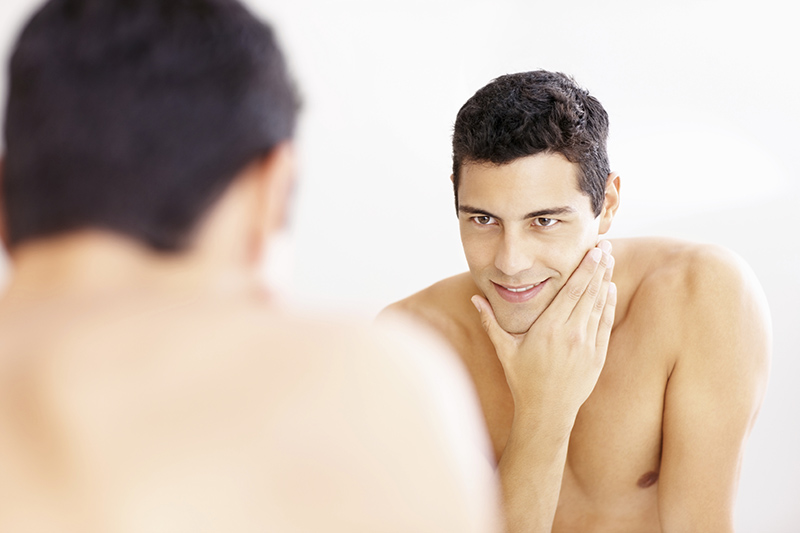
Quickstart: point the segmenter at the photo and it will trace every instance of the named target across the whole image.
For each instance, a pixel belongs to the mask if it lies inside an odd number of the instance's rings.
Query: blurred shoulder
[[[15,494],[14,506],[26,498],[36,502],[35,513],[51,503],[21,489],[30,475],[53,463],[35,450],[56,450],[65,472],[80,464],[81,477],[63,481],[65,494],[94,494],[80,484],[87,480],[102,488],[102,500],[135,515],[136,523],[180,523],[195,520],[199,514],[208,523],[267,524],[262,529],[280,531],[377,531],[392,523],[399,531],[429,531],[444,523],[447,531],[478,531],[492,520],[495,488],[466,443],[485,443],[476,402],[454,356],[448,356],[441,342],[413,325],[397,319],[377,327],[365,321],[321,314],[299,313],[257,301],[243,299],[193,298],[190,302],[151,302],[87,313],[36,346],[36,358],[46,364],[35,364],[27,373],[34,378],[14,390],[5,387],[0,395],[0,428],[14,449],[0,448],[0,468],[26,461],[0,482],[0,494]],[[21,398],[37,407],[33,430],[26,433],[6,422],[14,418],[2,407],[25,405]],[[123,523],[134,515],[109,515],[109,520]],[[45,447],[28,445],[56,435]],[[26,360],[33,360],[31,349],[25,351]]]
[[[255,358],[254,367],[265,357],[268,365],[279,365],[284,371],[284,376],[294,374],[308,386],[309,380],[317,380],[320,386],[325,383],[346,385],[347,394],[371,396],[376,399],[387,396],[389,386],[396,394],[427,395],[448,387],[458,388],[460,397],[472,394],[465,371],[449,345],[434,328],[408,313],[386,311],[377,322],[367,321],[359,318],[318,313],[294,313],[283,310],[253,308],[244,311],[241,318],[228,313],[225,320],[245,327],[237,334],[237,344],[246,339],[246,349],[239,350],[245,358]]]

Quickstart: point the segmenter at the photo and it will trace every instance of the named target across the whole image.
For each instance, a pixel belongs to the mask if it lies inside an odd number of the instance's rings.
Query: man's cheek
[[[582,246],[578,247],[574,247],[562,254],[561,261],[562,266],[560,270],[562,277],[562,283],[564,283],[570,278],[580,265],[589,250],[593,248],[593,246]]]
[[[573,266],[572,271],[574,272],[578,267],[589,252],[597,246],[598,237],[591,235],[593,236],[588,236],[584,239],[584,243],[579,247],[573,259]]]

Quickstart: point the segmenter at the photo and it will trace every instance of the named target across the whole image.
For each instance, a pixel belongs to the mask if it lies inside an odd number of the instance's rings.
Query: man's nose
[[[515,232],[508,231],[504,233],[495,255],[495,267],[508,277],[514,276],[529,269],[533,266],[534,259],[530,247],[520,235],[516,235]]]

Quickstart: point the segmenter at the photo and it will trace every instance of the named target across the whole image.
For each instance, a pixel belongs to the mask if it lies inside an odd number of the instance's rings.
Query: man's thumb
[[[499,337],[501,333],[505,333],[498,324],[492,308],[488,301],[484,298],[477,295],[471,296],[471,301],[478,311],[480,315],[482,325],[490,339],[495,345],[501,340]]]
[[[504,330],[498,323],[493,310],[489,302],[483,297],[475,295],[470,299],[480,314],[481,321],[482,325],[494,347],[497,355],[501,363],[505,367],[505,360],[516,352],[515,345],[518,341],[515,337]]]

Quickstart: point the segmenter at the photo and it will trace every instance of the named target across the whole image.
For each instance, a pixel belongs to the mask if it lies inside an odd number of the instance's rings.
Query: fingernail
[[[602,252],[599,248],[595,248],[590,251],[589,255],[591,260],[595,262],[599,262],[602,256]]]
[[[471,301],[479,313],[481,312],[481,309],[479,299],[478,301],[477,296],[473,296],[472,298],[471,296]]]
[[[610,254],[612,249],[611,243],[606,240],[604,240],[599,243],[599,247],[605,252]]]
[[[615,295],[617,291],[617,287],[615,283],[614,282],[610,282],[609,287],[609,295]]]

